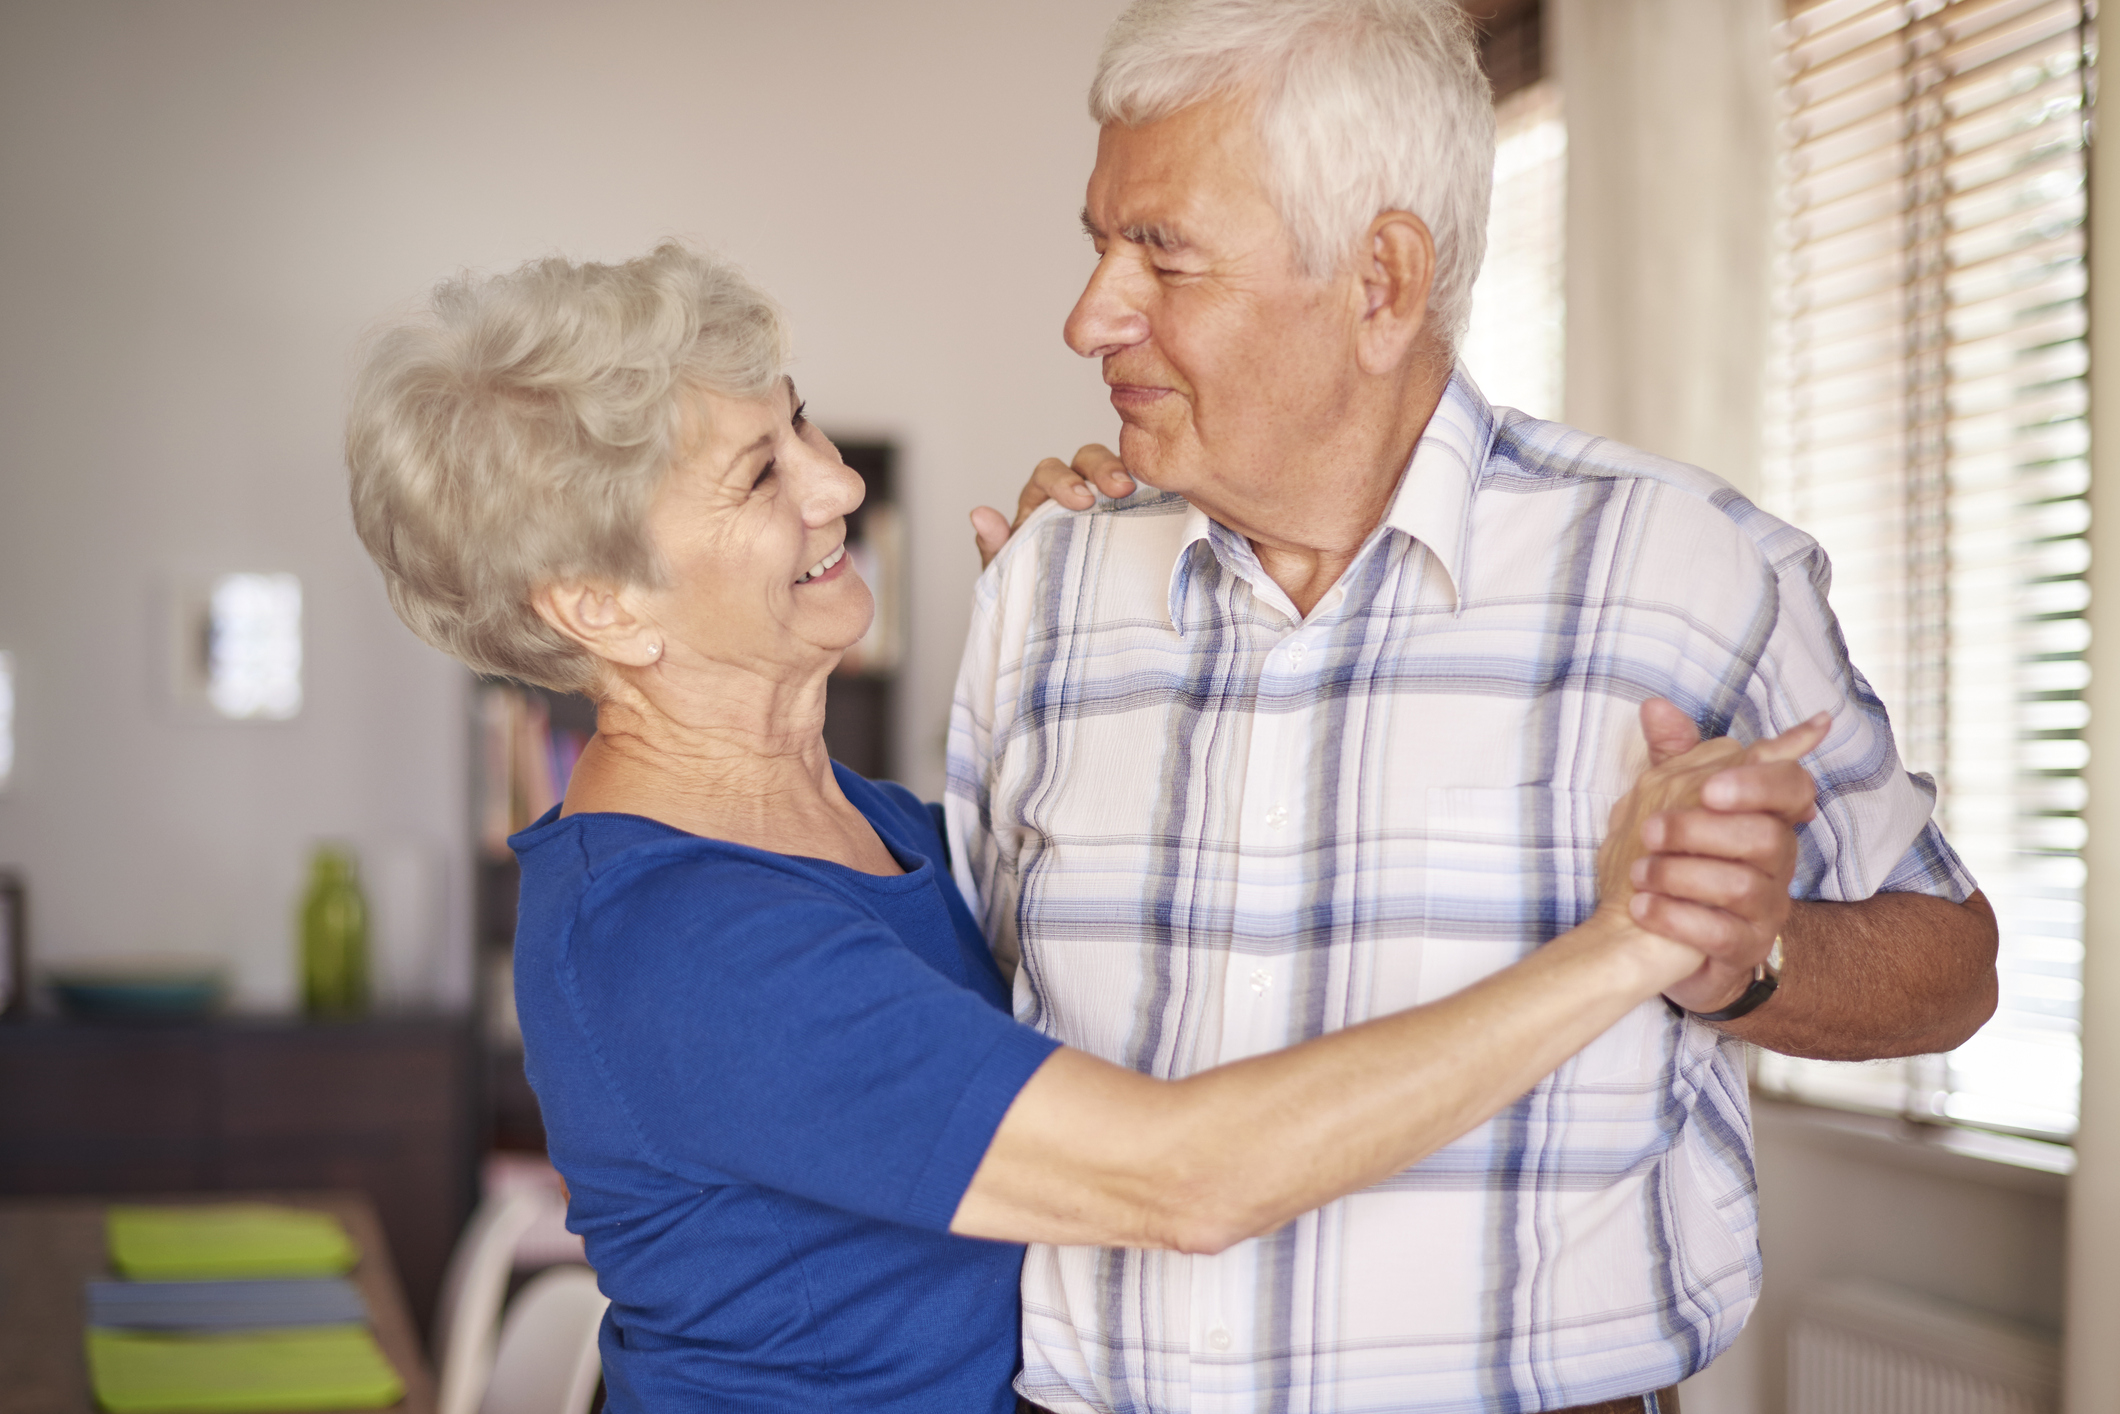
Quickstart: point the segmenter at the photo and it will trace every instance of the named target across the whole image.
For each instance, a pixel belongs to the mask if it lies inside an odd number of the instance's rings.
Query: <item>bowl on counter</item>
[[[220,1007],[228,988],[227,964],[217,959],[172,955],[139,955],[73,963],[47,969],[44,977],[61,1009],[70,1017],[87,1020],[184,1020],[209,1015]]]

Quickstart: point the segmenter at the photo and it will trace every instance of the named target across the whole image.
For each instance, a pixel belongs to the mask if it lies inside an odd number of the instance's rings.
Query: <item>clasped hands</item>
[[[1691,948],[1704,960],[1663,995],[1688,1011],[1707,1012],[1727,1007],[1743,993],[1787,921],[1797,850],[1795,827],[1815,817],[1815,782],[1799,761],[1823,740],[1831,721],[1824,712],[1789,730],[1745,747],[1726,737],[1702,742],[1692,721],[1673,703],[1652,697],[1639,710],[1651,764],[1613,810],[1599,858],[1599,909],[1622,911],[1642,929]]]
[[[1712,1013],[1741,996],[1787,922],[1797,850],[1795,828],[1815,817],[1815,782],[1798,761],[1823,740],[1831,721],[1825,713],[1746,748],[1728,737],[1702,742],[1692,721],[1673,703],[1654,697],[1641,706],[1641,725],[1651,765],[1615,807],[1599,858],[1600,910],[1619,910],[1645,931],[1695,950],[1701,965],[1662,993],[1687,1011]],[[1047,499],[1078,510],[1094,505],[1096,491],[1118,500],[1138,489],[1118,458],[1100,444],[1081,447],[1071,465],[1051,457],[1041,462],[1023,489],[1013,524],[994,509],[980,506],[971,516],[983,565],[992,559],[1028,514]]]

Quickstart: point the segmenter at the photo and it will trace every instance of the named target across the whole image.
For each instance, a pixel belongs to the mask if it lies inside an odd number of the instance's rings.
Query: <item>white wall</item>
[[[499,268],[542,253],[620,259],[672,234],[700,239],[740,260],[792,313],[803,393],[828,429],[897,436],[904,446],[913,554],[913,636],[902,755],[912,785],[939,791],[942,725],[976,563],[963,515],[980,498],[1005,504],[1036,457],[1114,432],[1095,369],[1064,350],[1059,327],[1091,260],[1075,221],[1095,142],[1082,100],[1098,42],[1121,0],[1064,3],[644,0],[289,5],[272,0],[55,0],[0,6],[0,648],[16,652],[19,678],[17,778],[0,799],[0,859],[29,875],[37,950],[48,961],[172,946],[234,957],[248,1004],[283,1005],[292,996],[290,913],[310,841],[348,836],[375,853],[422,857],[460,882],[465,849],[463,674],[398,626],[347,523],[338,441],[350,348],[363,326],[460,266]],[[307,591],[307,709],[284,726],[183,724],[161,706],[155,597],[173,578],[233,569],[294,570]]]
[[[1769,240],[1772,102],[1769,33],[1783,0],[1549,0],[1549,54],[1562,88],[1568,142],[1566,421],[1649,451],[1706,467],[1749,494],[1757,493]]]

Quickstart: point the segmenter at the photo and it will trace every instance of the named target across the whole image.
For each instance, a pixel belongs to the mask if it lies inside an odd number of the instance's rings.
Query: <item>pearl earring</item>
[[[650,644],[649,651],[651,658],[658,657],[663,649],[660,643]]]

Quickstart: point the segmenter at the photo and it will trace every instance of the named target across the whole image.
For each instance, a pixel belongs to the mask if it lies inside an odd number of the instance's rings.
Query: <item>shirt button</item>
[[[1270,988],[1272,981],[1271,975],[1264,967],[1254,970],[1250,976],[1250,984],[1255,993],[1263,996]]]
[[[1289,646],[1287,654],[1291,666],[1300,667],[1304,661],[1307,654],[1307,648],[1302,642],[1298,641]]]
[[[1270,828],[1279,829],[1286,824],[1288,817],[1288,810],[1284,804],[1275,804],[1266,811],[1264,816],[1265,822]]]
[[[1207,1333],[1207,1343],[1212,1350],[1219,1352],[1227,1351],[1231,1344],[1231,1338],[1227,1330],[1218,1326]]]

